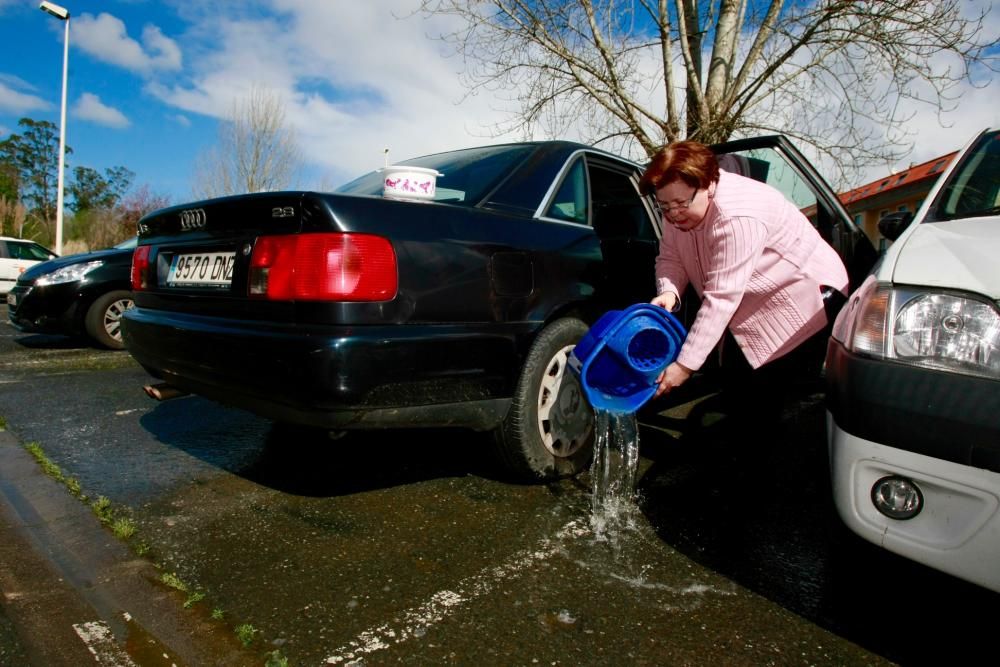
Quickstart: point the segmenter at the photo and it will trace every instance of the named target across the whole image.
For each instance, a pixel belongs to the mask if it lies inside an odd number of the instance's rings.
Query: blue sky
[[[412,14],[418,0],[68,0],[58,3],[71,11],[67,142],[74,150],[68,165],[106,169],[123,165],[136,173],[135,183],[180,202],[191,198],[191,176],[197,155],[215,143],[218,122],[253,85],[267,87],[286,100],[287,121],[295,128],[308,163],[300,187],[328,189],[383,164],[385,147],[395,159],[501,140],[489,137],[486,128],[498,118],[497,102],[481,94],[464,100],[458,76],[461,61],[443,56],[443,45],[426,37],[443,26]],[[17,130],[17,120],[25,116],[58,124],[62,79],[63,23],[39,10],[37,0],[0,0],[0,139]],[[1000,122],[996,81],[987,88],[964,91],[958,110],[940,119],[956,128],[944,131],[936,114],[919,108],[908,129],[920,137],[907,163],[924,161],[958,148],[979,127]],[[968,0],[971,7],[987,0]]]
[[[69,0],[57,3],[71,11],[67,133],[69,178],[73,166],[84,165],[100,170],[120,164],[136,172],[135,185],[148,184],[153,192],[181,201],[191,198],[191,176],[197,155],[216,142],[217,123],[252,86],[268,87],[286,100],[287,120],[295,127],[309,165],[300,186],[331,188],[384,164],[386,147],[391,158],[402,159],[441,150],[498,141],[488,138],[481,120],[494,115],[482,99],[458,106],[462,92],[456,70],[460,62],[442,57],[440,44],[426,38],[427,22],[420,17],[404,18],[416,5],[410,0],[370,2],[276,0],[264,2],[115,0]],[[20,117],[59,122],[64,23],[39,10],[37,0],[0,0],[0,138],[17,131]]]

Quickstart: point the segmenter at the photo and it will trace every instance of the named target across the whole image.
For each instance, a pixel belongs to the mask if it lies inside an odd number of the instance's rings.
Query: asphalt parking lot
[[[825,493],[821,400],[810,394],[786,414],[782,432],[765,437],[766,446],[716,437],[710,399],[644,416],[638,502],[611,533],[594,530],[587,477],[541,486],[512,485],[497,477],[482,452],[483,434],[441,431],[356,433],[335,441],[278,427],[250,415],[191,396],[157,404],[140,391],[148,376],[123,353],[99,351],[61,338],[21,336],[5,325],[0,330],[0,413],[8,427],[0,443],[0,486],[7,501],[0,528],[23,541],[0,552],[4,563],[26,561],[18,576],[0,576],[0,664],[9,656],[48,660],[29,664],[81,664],[40,653],[49,637],[62,636],[69,651],[104,631],[134,664],[183,664],[260,664],[283,657],[290,664],[692,664],[773,665],[917,664],[939,655],[959,659],[985,647],[987,620],[971,609],[997,604],[996,596],[854,542],[837,524]],[[39,469],[22,445],[33,441],[80,489],[83,501]],[[135,533],[123,540],[91,510],[96,498],[106,497],[117,518],[131,521]],[[30,623],[31,610],[64,598],[43,641]],[[683,416],[692,406],[701,416],[697,430]]]

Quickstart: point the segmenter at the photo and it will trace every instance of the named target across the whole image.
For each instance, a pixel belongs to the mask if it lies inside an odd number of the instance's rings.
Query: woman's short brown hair
[[[719,179],[719,166],[714,153],[704,144],[693,141],[677,141],[663,147],[652,158],[640,180],[640,191],[645,195],[651,195],[658,189],[674,181],[679,180],[696,189],[704,189]]]

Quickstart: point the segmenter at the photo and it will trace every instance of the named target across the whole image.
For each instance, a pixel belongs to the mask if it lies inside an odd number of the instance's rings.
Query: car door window
[[[640,239],[651,239],[655,238],[649,214],[637,189],[634,181],[629,174],[595,164],[590,169],[590,179],[592,191],[593,226],[600,239],[605,240],[615,238]]]
[[[824,207],[819,205],[815,188],[793,164],[783,152],[773,147],[761,147],[719,155],[719,163],[721,168],[768,184],[780,191],[787,199],[796,205],[817,229],[825,240],[836,248],[842,244],[839,236],[841,232],[834,215]]]
[[[798,172],[788,162],[782,154],[772,148],[760,148],[718,156],[721,169],[758,180],[778,189],[789,200],[796,204],[808,216],[815,211],[817,201],[815,193],[812,188]]]
[[[594,231],[599,240],[604,261],[607,304],[618,308],[641,302],[647,302],[654,296],[655,282],[655,259],[658,249],[658,239],[652,210],[638,191],[638,172],[596,157],[588,160],[588,179],[591,190],[591,220]]]
[[[586,224],[588,219],[588,190],[585,163],[581,156],[575,162],[568,172],[546,212],[546,217],[562,220]]]
[[[819,206],[814,188],[788,160],[781,152],[773,148],[758,148],[719,156],[720,168],[769,184],[778,190],[790,201],[796,205],[817,229],[825,240],[836,248],[840,244],[839,235],[841,231],[837,225],[835,219]]]
[[[44,261],[50,258],[49,252],[41,246],[33,243],[29,243],[13,241],[8,241],[7,244],[10,257],[15,259],[35,261]]]

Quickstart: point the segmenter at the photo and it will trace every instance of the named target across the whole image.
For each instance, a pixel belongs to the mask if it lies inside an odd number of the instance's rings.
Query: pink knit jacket
[[[806,217],[775,188],[751,179],[721,170],[714,198],[702,223],[690,231],[681,231],[665,220],[655,267],[659,294],[672,291],[681,296],[689,283],[702,299],[702,304],[676,361],[692,370],[699,370],[728,327],[754,369],[789,352],[826,325],[820,286],[831,286],[846,294],[848,278],[844,265],[833,248],[824,241]]]

